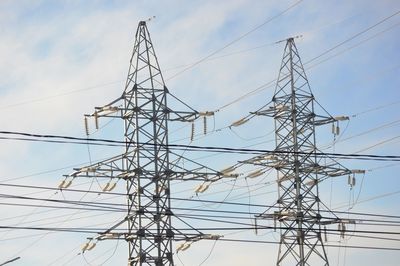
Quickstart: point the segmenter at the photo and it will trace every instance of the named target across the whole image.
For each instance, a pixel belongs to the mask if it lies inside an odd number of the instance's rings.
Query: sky
[[[258,117],[240,127],[220,130],[269,102],[274,94],[273,86],[264,87],[236,102],[234,100],[277,78],[284,47],[284,40],[289,37],[302,36],[295,39],[314,97],[331,115],[350,115],[350,121],[341,123],[341,138],[333,145],[329,126],[318,128],[317,143],[327,152],[399,155],[400,57],[400,13],[375,26],[377,22],[400,11],[399,1],[381,0],[328,1],[303,0],[284,14],[277,16],[296,1],[258,1],[254,0],[208,1],[4,1],[0,3],[0,130],[85,137],[83,114],[91,113],[95,106],[102,106],[121,95],[126,77],[138,22],[156,16],[147,23],[163,75],[169,91],[195,109],[201,111],[215,111],[215,116],[208,119],[208,134],[203,136],[203,121],[196,121],[193,145],[239,147],[251,146],[260,149],[273,149],[273,120],[266,117]],[[120,153],[118,148],[63,144],[38,143],[10,140],[0,140],[0,193],[58,199],[124,202],[121,198],[108,199],[94,194],[77,195],[70,193],[5,187],[1,184],[15,184],[56,187],[73,168]],[[126,243],[102,242],[84,256],[78,255],[80,247],[92,235],[13,230],[0,230],[0,263],[18,256],[22,258],[9,265],[126,265]],[[329,179],[320,185],[321,199],[332,209],[346,211],[353,201],[351,211],[398,215],[400,195],[399,164],[372,161],[342,160],[342,164],[351,169],[366,169],[365,177],[358,176],[356,186],[351,190],[347,184],[347,177]],[[191,248],[174,257],[175,265],[209,265],[274,265],[279,247],[271,244],[260,244],[202,241],[193,244]],[[65,210],[47,211],[40,207],[22,207],[1,205],[0,225],[77,227],[97,225],[107,227],[124,216],[120,213],[101,213]],[[273,170],[269,175],[256,180],[225,181],[214,185],[200,198],[205,199],[271,204],[277,199],[277,184],[272,182],[276,176]],[[383,251],[328,248],[328,255],[331,265],[398,265],[399,251]],[[208,152],[188,152],[185,156],[216,169],[222,169],[246,157],[229,154],[210,157]],[[96,131],[91,123],[90,137],[123,138],[122,124],[117,121],[101,124],[102,130]],[[328,244],[385,246],[400,248],[399,242],[331,238]],[[170,130],[170,143],[189,144],[190,125],[172,124]],[[232,236],[257,240],[274,241],[279,240],[279,232],[240,232]],[[185,198],[194,197],[195,182],[174,183],[173,195]],[[98,190],[100,185],[92,180],[75,180],[73,188]],[[196,206],[173,201],[173,206]],[[115,190],[123,193],[124,187],[121,182]],[[190,221],[193,225],[202,226],[206,222]],[[186,70],[189,65],[207,59]],[[245,211],[263,211],[245,207]],[[2,203],[13,202],[8,199],[0,199]],[[273,185],[262,185],[270,180]],[[209,205],[217,209],[224,207]]]

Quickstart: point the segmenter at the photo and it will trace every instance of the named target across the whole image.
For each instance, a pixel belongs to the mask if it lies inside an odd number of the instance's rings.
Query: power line
[[[218,49],[206,56],[190,65],[182,70],[171,76],[166,80],[168,80],[172,79],[181,74],[201,63],[205,61],[216,54],[249,35],[260,28],[286,13],[293,8],[302,2],[302,0],[300,0],[295,2],[283,11],[272,17],[267,19],[267,20],[248,31],[237,38]]]
[[[0,225],[0,229],[26,230],[48,231],[61,232],[83,233],[87,233],[92,234],[92,233],[101,234],[109,229],[107,228],[74,227],[49,227],[27,226],[4,226]],[[252,230],[256,229],[261,230],[265,229],[272,230],[278,229],[289,230],[293,230],[297,229],[294,227],[264,226],[260,225],[254,226],[248,226],[252,224],[235,222],[231,221],[225,221],[213,219],[208,219],[195,217],[191,217],[191,218],[201,220],[206,220],[226,223],[231,224],[242,225],[246,225],[249,227],[210,227],[198,228],[195,230],[204,231],[220,231],[247,230]],[[388,231],[357,230],[351,230],[351,233],[373,234],[394,235],[400,235],[400,232]],[[188,231],[193,230],[192,228],[176,228],[177,231]],[[337,229],[326,229],[327,232],[341,232],[341,230]],[[127,229],[114,229],[122,232]],[[153,229],[149,229],[150,233]],[[181,233],[176,233],[179,235]],[[186,218],[189,218],[187,215]]]
[[[108,210],[108,207],[114,206],[118,206],[122,207],[126,206],[125,204],[115,203],[98,203],[82,201],[60,200],[51,200],[43,198],[25,197],[13,195],[5,195],[6,197],[18,199],[29,200],[38,200],[57,203],[77,204],[82,205],[86,205],[92,207],[102,206]],[[249,204],[249,203],[222,201],[199,199],[181,198],[171,196],[171,200],[183,201],[190,202],[197,202],[217,204],[237,206],[249,206]],[[345,214],[358,215],[400,219],[400,216],[384,214],[379,214],[360,212],[338,211],[333,211],[334,213],[339,214]],[[86,193],[105,194],[121,196],[126,196],[126,193],[109,192],[95,191],[91,191],[72,189],[66,188],[65,191],[74,192]],[[0,186],[12,187],[16,187],[36,189],[57,190],[59,191],[61,189],[56,188],[41,186],[35,186],[12,184],[0,184]],[[254,207],[269,208],[275,208],[275,205],[257,204],[250,204],[250,206]],[[379,197],[386,196],[386,194],[382,195],[376,196],[373,198]],[[121,211],[124,209],[116,209],[116,211]],[[221,209],[216,212],[223,212]],[[193,209],[185,209],[188,210],[197,210],[192,208]],[[208,209],[202,209],[205,211],[209,211]],[[245,214],[248,214],[248,212],[241,212]],[[389,194],[398,193],[396,192],[389,193]],[[228,211],[227,212],[234,213],[236,212]],[[3,195],[5,194],[0,194],[0,198]],[[196,211],[202,211],[201,209]],[[321,212],[325,212],[322,209]]]
[[[343,248],[362,249],[380,250],[393,251],[400,251],[400,248],[383,247],[373,246],[365,246],[345,245],[338,245],[328,244],[324,244],[325,247]],[[225,238],[221,238],[217,241],[232,242],[250,243],[267,244],[280,244],[280,242],[274,241],[251,240],[247,239],[233,239]]]
[[[383,109],[389,107],[393,106],[394,105],[400,104],[400,100],[398,101],[396,101],[380,105],[370,108],[366,110],[355,113],[351,115],[352,118],[357,117],[361,115]],[[399,68],[400,66],[400,65],[398,65],[394,68]]]
[[[325,51],[319,55],[308,60],[305,64],[308,64],[325,55],[329,53],[333,50],[351,41],[369,31],[382,24],[388,20],[400,14],[400,11],[396,11],[396,12],[386,17],[374,24],[359,32],[352,36],[337,44],[331,48]]]
[[[159,145],[164,148],[175,149],[184,149],[188,151],[193,151],[224,152],[233,152],[243,154],[262,154],[266,153],[283,154],[308,154],[304,152],[297,152],[273,150],[256,149],[236,148],[225,147],[205,146],[188,145],[178,144],[169,144],[167,145]],[[93,142],[97,145],[103,145],[100,142],[123,144],[127,144],[127,142],[107,139],[96,139],[90,138],[86,139],[82,138],[68,136],[54,135],[43,135],[20,132],[4,131],[0,131],[0,134],[11,135],[20,135],[33,137],[40,138],[44,138],[44,140],[38,139],[35,141],[40,141],[47,142],[46,138],[55,139],[80,140],[85,140],[91,144]],[[336,158],[344,159],[355,158],[361,160],[373,160],[396,161],[400,161],[400,156],[396,155],[385,155],[363,154],[355,154],[333,153],[326,153],[316,152],[312,155],[321,156],[330,156]],[[137,143],[142,146],[147,146],[154,147],[154,144],[148,143]],[[64,142],[71,144],[82,144],[87,145],[87,143],[75,142]],[[31,140],[29,139],[15,139],[18,140]]]
[[[17,258],[14,258],[5,262],[1,264],[0,265],[1,266],[2,266],[15,261],[20,259],[20,257],[15,257]]]
[[[121,212],[125,212],[125,209],[121,209],[119,210],[116,208],[107,208],[103,207],[95,208],[87,208],[79,207],[61,206],[46,205],[28,204],[8,203],[1,202],[0,205],[6,206],[25,207],[29,207],[46,208],[59,209],[72,210],[76,210],[95,211],[104,211],[117,212],[117,211]]]
[[[32,200],[39,201],[43,201],[53,203],[61,203],[75,205],[81,205],[93,207],[100,207],[111,208],[109,209],[115,208],[112,206],[126,206],[125,204],[109,203],[103,203],[90,202],[79,200],[80,201],[68,200],[60,200],[44,198],[39,198],[22,196],[6,194],[0,194],[0,198],[11,199],[27,200],[32,201]],[[121,209],[116,209],[119,210]]]
[[[319,58],[328,53],[350,41],[366,32],[376,27],[385,21],[391,18],[396,15],[398,15],[400,11],[397,12],[386,17],[383,20],[379,21],[374,25],[367,28],[353,35],[349,38],[341,42],[333,47],[329,48],[320,54],[303,64],[306,65],[318,58]],[[240,96],[220,107],[215,110],[219,111],[254,94],[255,94],[264,89],[272,87],[272,86],[277,79],[274,79],[270,81],[261,85],[254,89]],[[310,67],[305,69],[307,70],[323,63],[341,54],[341,52],[315,64]],[[372,39],[372,38],[363,41],[358,44],[345,50],[349,50],[363,43]],[[380,33],[387,32],[387,29],[373,35],[376,37]],[[394,28],[392,26],[390,29]]]

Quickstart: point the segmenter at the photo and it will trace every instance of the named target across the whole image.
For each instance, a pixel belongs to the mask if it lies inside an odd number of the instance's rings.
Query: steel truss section
[[[95,107],[95,113],[85,116],[85,126],[88,118],[94,118],[98,129],[98,118],[118,118],[124,120],[124,129],[125,149],[124,153],[102,161],[84,167],[78,168],[71,174],[65,175],[65,179],[60,186],[61,189],[68,187],[73,179],[79,177],[121,179],[126,181],[127,211],[125,218],[100,234],[94,240],[98,241],[110,239],[124,239],[128,242],[129,250],[128,265],[173,265],[172,241],[177,233],[180,240],[196,241],[210,237],[199,232],[195,234],[185,234],[173,228],[170,221],[174,215],[171,209],[170,186],[170,180],[187,180],[201,181],[205,184],[209,184],[223,178],[234,178],[238,176],[224,174],[185,158],[170,150],[168,143],[168,121],[191,122],[198,118],[201,114],[170,94],[165,84],[145,21],[140,21],[135,36],[135,41],[124,91],[121,97],[102,107]],[[174,111],[167,106],[167,98],[168,94],[188,109],[188,111]],[[179,161],[183,159],[193,167],[190,171],[179,165]],[[102,190],[109,191],[117,184],[110,181]],[[122,225],[127,225],[127,232],[120,233]],[[175,156],[176,161],[171,161],[171,156]]]
[[[274,118],[276,148],[273,152],[252,158],[243,162],[270,168],[277,169],[278,199],[279,210],[271,214],[265,213],[258,216],[259,218],[272,219],[281,223],[281,232],[280,243],[277,261],[277,265],[296,265],[300,266],[309,265],[329,265],[328,259],[321,236],[321,225],[333,224],[341,220],[336,217],[330,219],[326,214],[322,216],[320,211],[322,204],[319,197],[318,184],[323,180],[330,177],[349,174],[352,172],[332,159],[329,164],[323,164],[321,158],[316,155],[321,152],[316,147],[315,127],[320,125],[337,122],[339,118],[344,121],[345,117],[334,118],[329,115],[316,115],[314,109],[315,100],[312,93],[297,49],[293,38],[287,39],[279,74],[274,95],[272,100],[273,106],[255,113],[257,115],[269,116]]]
[[[288,152],[280,155],[279,162],[283,162],[291,167],[277,167],[278,177],[279,197],[278,201],[279,207],[279,220],[284,228],[296,228],[296,230],[282,228],[277,265],[281,265],[292,256],[295,265],[307,265],[311,257],[318,257],[319,261],[318,265],[328,265],[328,259],[322,242],[319,223],[320,215],[320,205],[319,201],[317,176],[313,170],[313,165],[317,165],[317,160],[313,153],[316,149],[315,143],[314,106],[313,97],[297,50],[293,39],[288,39],[286,46],[273,100],[275,113],[274,112],[276,147],[275,151],[283,151]]]

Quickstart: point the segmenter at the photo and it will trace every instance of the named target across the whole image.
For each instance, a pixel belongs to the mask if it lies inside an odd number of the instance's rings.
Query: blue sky
[[[296,42],[304,63],[399,10],[399,1],[328,1],[304,0],[291,10],[218,53],[210,59],[174,77],[182,69],[217,50],[290,6],[293,1],[234,1],[1,1],[0,6],[0,57],[0,118],[1,130],[70,135],[84,137],[83,115],[119,96],[122,92],[138,21],[157,16],[147,24],[169,90],[198,111],[216,110],[242,95],[277,77],[284,45],[274,43],[291,36],[302,35]],[[387,140],[399,136],[400,76],[399,53],[400,37],[400,14],[305,66],[309,81],[315,97],[331,114],[353,116],[348,125],[342,123],[342,140],[326,152],[352,153],[379,144],[362,153],[398,155],[399,139]],[[0,145],[0,182],[6,183],[56,186],[74,165],[120,153],[118,149],[90,147],[69,145],[39,144],[1,140]],[[377,169],[388,164],[380,162],[342,161],[351,169],[368,169],[362,188],[359,184],[350,192],[346,177],[329,180],[321,185],[321,197],[333,208],[341,206],[360,191],[360,201],[367,200],[354,206],[353,211],[399,214],[399,193],[374,200],[368,200],[375,196],[399,191],[400,186],[398,175],[399,165]],[[42,236],[29,236],[39,232],[0,232],[0,262],[16,254],[22,258],[13,265],[47,265],[60,258],[54,265],[86,265],[85,258],[76,255],[88,236],[84,234],[71,235],[59,233]],[[273,128],[273,121],[266,118],[257,118],[232,132],[228,129],[210,133],[205,137],[199,137],[191,144],[240,147],[265,142],[254,147],[262,149],[273,149],[273,135],[267,135]],[[2,218],[21,217],[0,221],[0,225],[39,225],[50,221],[33,222],[39,219],[51,219],[55,226],[78,226],[102,223],[111,224],[121,216],[114,215],[75,219],[90,214],[69,212],[41,213],[39,209],[16,208],[1,206]],[[272,265],[276,261],[277,245],[243,245],[218,242],[211,256],[204,265]],[[398,252],[333,249],[328,249],[331,265],[397,265]],[[228,125],[268,102],[273,94],[273,88],[267,88],[221,110],[215,116],[215,130]],[[116,249],[116,253],[104,265],[125,264],[126,248],[125,243],[103,242],[86,256],[91,265],[99,265]],[[235,184],[236,191],[227,198],[244,197],[241,201],[268,204],[276,200],[276,185],[262,187],[249,196],[244,179]],[[197,265],[208,255],[213,242],[199,242],[179,256],[185,265]],[[200,159],[198,161],[220,170],[244,157],[227,155]],[[122,130],[120,122],[113,121],[100,132],[92,132],[95,137],[121,138]],[[212,188],[203,198],[221,200],[226,197],[233,183],[228,182]],[[318,130],[318,145],[325,146],[333,140],[329,126]],[[195,184],[177,184],[175,192],[181,197],[192,197]],[[186,138],[178,143],[187,145],[191,127],[185,127],[170,136],[170,140]],[[75,195],[35,191],[41,197],[77,199]],[[256,236],[252,233],[243,233],[243,237],[266,240],[275,240],[279,235],[271,233],[264,236]],[[25,194],[33,191],[0,187],[1,193]],[[88,180],[78,180],[75,185],[83,190],[89,188]],[[189,153],[188,158],[196,158],[209,154]],[[196,133],[201,133],[202,125],[199,121],[196,125]],[[356,238],[340,244],[358,244]],[[210,131],[214,128],[214,121],[210,118],[208,126]],[[382,243],[366,241],[362,244],[378,245]],[[263,181],[274,180],[274,172]],[[249,180],[249,185],[254,185],[261,180]],[[394,247],[400,247],[394,242],[383,244]],[[95,200],[94,196],[86,195],[85,200]],[[182,125],[171,125],[171,129],[178,129]],[[332,244],[338,244],[339,239],[332,239]],[[122,183],[116,191],[124,191]],[[62,223],[68,216],[70,221]],[[105,255],[96,260],[100,253]],[[181,265],[176,257],[175,264]],[[55,171],[36,175],[51,170]]]

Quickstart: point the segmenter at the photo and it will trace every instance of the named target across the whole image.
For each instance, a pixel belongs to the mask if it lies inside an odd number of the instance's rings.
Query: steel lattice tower
[[[65,176],[65,180],[59,185],[60,189],[67,188],[71,183],[72,179],[79,177],[100,178],[109,178],[110,182],[104,186],[103,191],[108,192],[116,186],[115,180],[123,179],[126,183],[127,203],[127,213],[125,218],[97,236],[84,245],[83,252],[93,249],[95,242],[110,239],[123,239],[128,243],[129,249],[128,265],[173,265],[172,240],[193,242],[206,238],[214,239],[219,236],[203,234],[197,230],[196,234],[186,234],[174,228],[170,222],[175,213],[171,210],[170,181],[174,180],[185,181],[202,181],[205,186],[224,177],[235,179],[235,175],[227,175],[185,158],[186,164],[191,164],[194,169],[188,170],[177,163],[184,157],[170,150],[168,143],[168,121],[191,122],[201,116],[209,116],[210,112],[200,113],[194,110],[170,93],[165,84],[145,21],[140,21],[135,36],[135,41],[124,91],[121,97],[102,107],[97,107],[93,114],[85,115],[85,123],[87,134],[89,134],[87,118],[91,117],[95,119],[96,128],[98,128],[98,119],[101,117],[122,119],[124,123],[125,150],[123,154],[83,167],[75,169],[75,172]],[[173,110],[167,106],[167,95],[172,97],[189,110],[185,111],[179,111]],[[174,156],[175,161],[171,161],[170,156]]]
[[[311,92],[308,81],[295,44],[293,38],[287,40],[273,101],[275,109],[278,113],[274,116],[275,120],[275,135],[276,147],[275,152],[288,152],[280,155],[280,161],[289,166],[278,168],[278,189],[280,213],[285,215],[284,211],[293,212],[294,219],[280,218],[284,227],[291,228],[296,228],[296,230],[282,229],[277,265],[281,265],[290,253],[297,259],[296,265],[308,265],[309,258],[316,255],[320,260],[319,265],[328,265],[328,261],[321,237],[321,229],[319,224],[320,210],[318,191],[318,174],[312,169],[318,163],[315,155],[316,146],[315,142],[314,103],[314,98]]]
[[[136,233],[138,237],[129,242],[129,259],[134,260],[139,253],[139,258],[131,265],[136,265],[141,263],[159,265],[172,265],[172,248],[171,239],[173,235],[171,224],[169,173],[169,162],[168,145],[168,111],[166,99],[167,91],[145,22],[140,22],[136,34],[133,54],[131,60],[123,98],[125,110],[123,114],[125,125],[126,154],[125,161],[125,169],[130,173],[135,173],[136,177],[127,179],[128,207],[128,234]],[[137,146],[143,144],[150,144],[152,148],[142,149]],[[155,210],[151,213],[143,212],[146,209]]]
[[[316,126],[337,122],[349,118],[317,115],[314,111],[315,100],[310,88],[308,80],[293,38],[286,39],[286,44],[274,94],[272,101],[273,106],[253,114],[274,117],[276,147],[274,152],[253,158],[245,162],[268,168],[273,168],[277,169],[278,198],[277,203],[280,210],[273,213],[265,213],[258,215],[258,218],[271,219],[280,222],[281,233],[277,265],[329,265],[327,256],[321,236],[321,226],[341,222],[338,217],[328,218],[326,212],[321,216],[321,202],[319,197],[318,184],[329,177],[346,175],[352,172],[333,160],[325,164],[321,162],[321,157],[317,156],[316,138],[315,133]],[[328,210],[324,205],[324,211]]]

